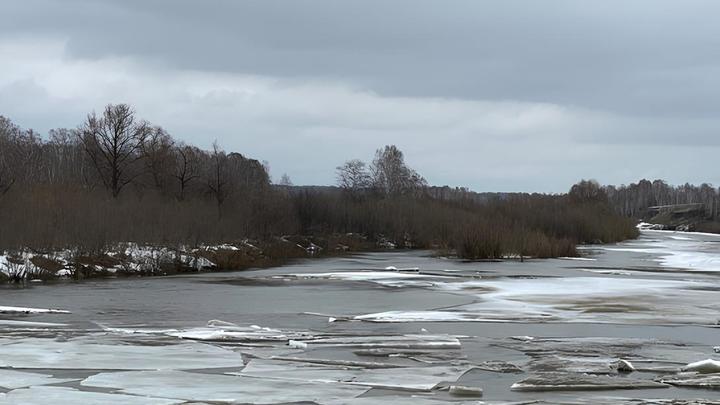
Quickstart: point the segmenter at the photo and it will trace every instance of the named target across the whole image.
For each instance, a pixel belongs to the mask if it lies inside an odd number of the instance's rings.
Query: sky
[[[335,167],[350,159],[372,160],[376,148],[395,143],[405,154],[407,163],[434,185],[465,186],[477,191],[565,192],[579,179],[595,179],[604,184],[627,184],[643,178],[662,178],[673,184],[708,182],[720,186],[720,170],[711,170],[720,155],[720,1],[611,0],[584,1],[338,0],[1,0],[0,11],[0,113],[26,128],[44,133],[53,128],[79,126],[90,111],[100,111],[107,103],[130,103],[141,117],[168,130],[175,138],[207,149],[216,140],[224,149],[269,162],[275,180],[286,172],[295,184],[334,184]]]

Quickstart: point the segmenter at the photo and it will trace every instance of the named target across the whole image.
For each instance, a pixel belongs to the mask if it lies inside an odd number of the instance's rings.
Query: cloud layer
[[[295,1],[291,2],[85,1],[11,0],[0,3],[0,14],[9,22],[0,26],[0,113],[38,131],[78,125],[87,113],[109,102],[131,102],[142,116],[165,127],[177,138],[206,147],[216,139],[227,149],[270,161],[274,176],[287,172],[297,184],[332,184],[334,167],[351,158],[370,159],[375,148],[392,142],[405,151],[410,164],[435,184],[465,185],[477,190],[562,192],[580,178],[595,178],[606,183],[625,183],[644,177],[663,177],[672,182],[720,182],[719,175],[705,171],[720,150],[717,85],[720,80],[720,54],[716,51],[720,36],[710,10],[720,11],[720,4],[709,2],[538,2],[372,2]]]

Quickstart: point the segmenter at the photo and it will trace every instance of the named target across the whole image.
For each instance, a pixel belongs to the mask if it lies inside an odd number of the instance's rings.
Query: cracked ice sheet
[[[409,367],[382,369],[343,368],[302,363],[271,360],[252,360],[241,372],[228,374],[239,375],[269,379],[276,379],[294,381],[310,381],[330,383],[342,383],[387,389],[396,389],[414,391],[429,391],[444,382],[454,382],[473,367]]]
[[[63,383],[77,380],[79,379],[62,379],[54,378],[48,375],[4,369],[0,369],[0,387],[7,389],[15,389],[37,385],[41,385]]]
[[[154,346],[145,346],[121,344],[98,344],[89,339],[74,339],[63,342],[59,342],[52,339],[34,338],[25,338],[21,339],[0,339],[0,366],[6,367],[36,369],[106,369],[129,370],[182,369],[216,368],[223,367],[239,367],[243,365],[242,354],[202,343],[189,343]]]
[[[622,278],[604,277],[571,277],[567,278],[513,279],[486,282],[485,286],[495,290],[482,295],[484,301],[455,308],[467,312],[507,314],[508,318],[517,317],[537,317],[541,315],[558,318],[566,322],[604,322],[617,323],[621,322],[642,323],[650,322],[665,323],[696,323],[707,324],[715,319],[716,310],[707,306],[708,301],[713,302],[716,294],[712,291],[702,291],[702,289],[715,287],[711,283],[692,281],[645,279],[634,283]]]
[[[547,372],[533,375],[512,385],[510,390],[529,392],[556,391],[578,391],[601,390],[628,389],[645,389],[668,388],[669,385],[649,380],[638,379],[605,375],[594,375],[574,373]]]
[[[144,396],[135,396],[120,394],[110,394],[94,392],[82,391],[66,387],[52,387],[34,386],[29,388],[14,390],[8,393],[4,397],[0,395],[0,405],[8,404],[39,405],[51,404],[56,405],[74,405],[78,404],[89,405],[169,405],[179,404],[185,401],[179,400],[156,398]]]
[[[471,296],[480,302],[455,307],[451,310],[437,311],[391,311],[359,315],[352,319],[377,322],[514,322],[525,321],[633,323],[694,324],[707,324],[716,318],[716,309],[708,307],[707,303],[715,301],[714,285],[706,282],[678,280],[643,279],[640,283],[629,283],[627,279],[610,277],[569,277],[565,278],[513,278],[497,280],[475,280],[458,282],[434,283],[431,289]]]
[[[219,401],[260,404],[328,400],[335,399],[339,400],[353,398],[367,392],[370,388],[345,384],[335,384],[300,381],[276,380],[224,375],[203,374],[179,371],[132,371],[128,372],[102,373],[87,378],[80,384],[84,386],[117,389],[127,394],[150,395],[192,401]]]

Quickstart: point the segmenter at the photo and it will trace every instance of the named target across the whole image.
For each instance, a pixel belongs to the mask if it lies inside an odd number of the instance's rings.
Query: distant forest
[[[309,238],[325,252],[355,249],[346,236],[358,235],[374,247],[430,248],[469,259],[496,259],[509,256],[532,257],[575,256],[578,243],[614,242],[637,236],[633,220],[612,209],[623,190],[603,188],[592,182],[580,182],[564,195],[522,194],[477,194],[462,188],[430,187],[421,175],[406,165],[402,151],[391,145],[380,148],[370,162],[350,160],[336,168],[337,187],[293,186],[287,174],[274,185],[264,164],[239,153],[224,151],[217,143],[207,151],[174,139],[165,129],[140,119],[131,106],[123,104],[106,106],[100,113],[92,113],[76,128],[51,130],[46,137],[0,116],[0,251],[28,249],[42,250],[75,249],[86,253],[101,252],[114,244],[124,242],[164,246],[194,246],[250,239],[264,247],[297,234]]]
[[[643,179],[637,183],[617,187],[613,186],[606,186],[602,188],[607,195],[610,203],[619,214],[628,217],[662,223],[670,226],[681,225],[690,225],[690,229],[711,232],[720,232],[720,190],[706,183],[697,186],[689,184],[674,186],[668,185],[664,180],[657,180],[651,181]],[[675,216],[668,214],[659,213],[655,210],[647,210],[651,207],[683,204],[703,204],[701,209]]]

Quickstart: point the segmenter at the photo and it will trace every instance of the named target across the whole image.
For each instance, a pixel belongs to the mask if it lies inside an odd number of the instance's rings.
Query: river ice
[[[486,404],[533,403],[560,404],[700,404],[720,400],[720,373],[700,374],[687,368],[693,363],[716,364],[718,340],[720,236],[644,230],[640,239],[611,246],[583,246],[583,260],[568,259],[470,263],[430,257],[427,252],[390,252],[302,262],[284,267],[252,271],[138,279],[100,280],[2,289],[0,315],[0,403],[173,404],[190,401],[220,403],[282,403],[298,401],[321,404],[471,404],[480,401],[457,396],[458,386],[482,395]],[[618,366],[629,361],[635,371]]]

